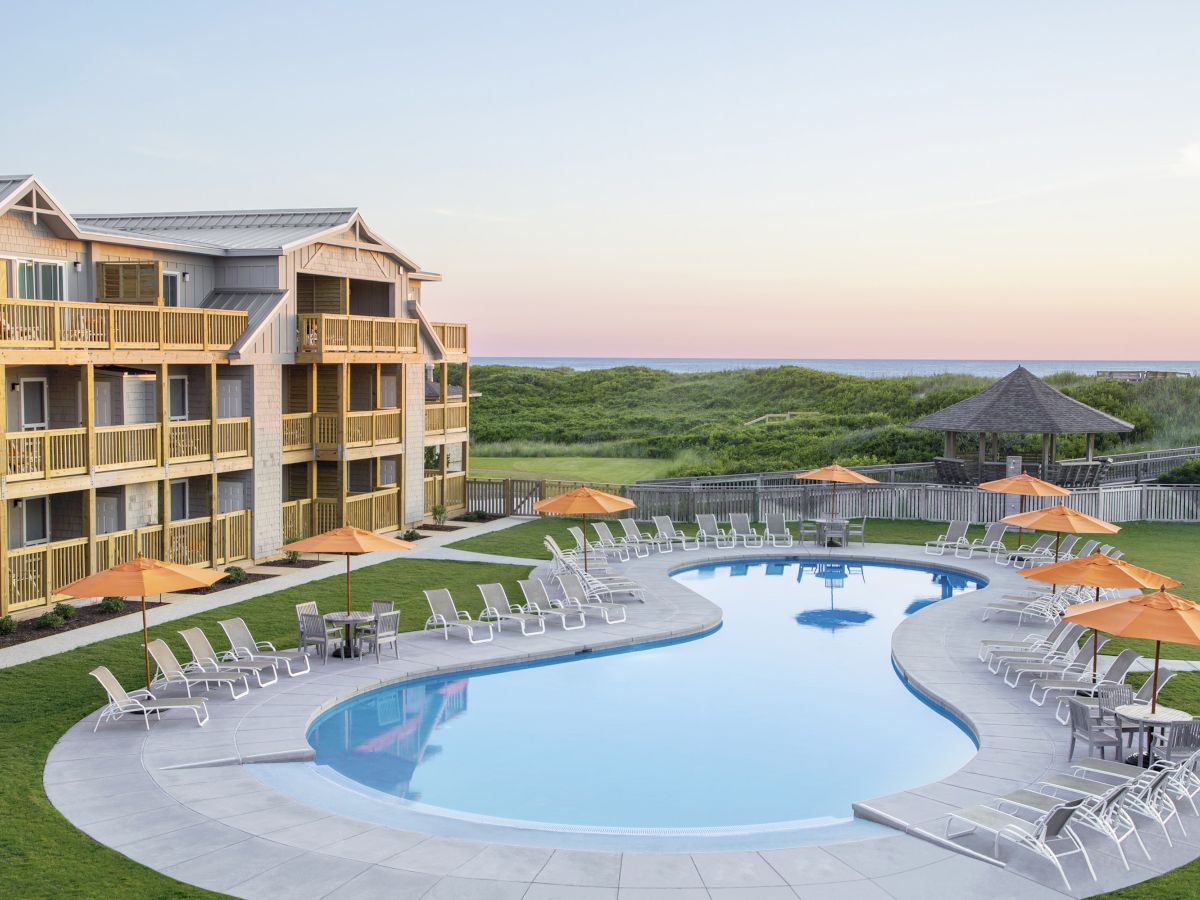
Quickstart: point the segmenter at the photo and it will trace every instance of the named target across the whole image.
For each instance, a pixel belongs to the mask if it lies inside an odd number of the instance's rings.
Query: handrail
[[[297,316],[297,353],[354,352],[415,354],[418,350],[418,321],[414,319],[322,313],[302,313]]]
[[[461,323],[430,322],[430,323],[443,347],[448,353],[463,354],[468,353],[468,341],[467,324]]]

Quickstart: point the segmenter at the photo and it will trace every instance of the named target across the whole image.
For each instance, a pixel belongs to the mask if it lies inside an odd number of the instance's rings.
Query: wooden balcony
[[[386,357],[413,357],[419,353],[419,324],[417,320],[336,314],[301,314],[297,317],[298,329],[297,357],[307,360],[322,361],[327,357],[340,361],[353,360],[361,355],[362,361],[400,361]]]
[[[382,410],[352,412],[346,413],[345,434],[342,433],[341,418],[338,414],[318,413],[313,418],[313,430],[317,449],[332,449],[342,445],[348,448],[370,447],[400,444],[403,437],[403,417],[400,409],[386,409]]]
[[[468,353],[467,325],[462,323],[430,323],[447,353],[454,356],[461,356],[465,357]]]
[[[386,531],[398,529],[402,523],[400,489],[396,487],[389,487],[372,492],[353,495],[347,498],[345,522],[342,521],[340,500],[319,498],[314,501],[315,532],[319,533],[346,524],[371,531]]]
[[[4,299],[0,301],[0,347],[23,351],[111,351],[138,350],[173,351],[227,351],[246,330],[247,312],[147,305]]]
[[[92,470],[99,472],[162,466],[159,423],[96,427],[94,459],[90,457],[87,430],[83,428],[14,432],[5,435],[5,449],[0,471],[9,482],[33,481],[88,474]],[[251,420],[247,418],[217,420],[215,456],[212,443],[212,424],[210,420],[175,421],[168,424],[167,459],[173,464],[251,456]]]
[[[284,414],[282,418],[282,447],[283,451],[305,450],[310,449],[314,446],[313,437],[313,413],[298,413]]]
[[[282,515],[283,525],[282,532],[284,544],[308,537],[315,533],[313,529],[313,506],[314,502],[311,498],[291,501],[287,501],[282,504]]]
[[[426,471],[424,479],[425,500],[424,511],[426,515],[430,515],[435,505],[444,505],[449,511],[466,507],[466,482],[467,476],[465,472],[449,473],[443,477],[440,472]]]
[[[467,431],[469,426],[469,404],[461,402],[455,403],[427,403],[425,407],[425,435],[433,435]]]
[[[8,601],[5,612],[46,604],[57,598],[54,590],[89,573],[89,540],[84,537],[16,549],[8,551],[7,560],[9,584]]]

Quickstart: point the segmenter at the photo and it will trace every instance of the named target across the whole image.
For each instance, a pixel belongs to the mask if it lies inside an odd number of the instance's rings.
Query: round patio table
[[[345,639],[342,647],[330,654],[342,658],[350,658],[360,656],[354,632],[360,626],[375,620],[375,616],[368,612],[358,611],[350,612],[336,612],[325,614],[324,619],[329,623],[343,626],[345,630]]]
[[[1146,759],[1144,739],[1148,731],[1157,726],[1190,721],[1194,718],[1192,714],[1159,704],[1153,713],[1149,704],[1133,703],[1116,706],[1113,711],[1118,720],[1125,720],[1138,724],[1138,764],[1142,765]]]
[[[837,516],[818,516],[807,519],[818,525],[818,541],[823,546],[841,547],[843,543],[835,540],[835,536],[844,540],[846,539],[846,530],[849,519]]]

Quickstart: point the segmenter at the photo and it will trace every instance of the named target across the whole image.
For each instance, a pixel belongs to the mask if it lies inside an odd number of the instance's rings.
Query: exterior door
[[[119,514],[120,502],[118,497],[110,494],[101,495],[97,494],[95,499],[96,521],[97,534],[109,534],[120,530],[119,523]]]
[[[224,480],[218,482],[218,513],[222,514],[240,511],[246,508],[244,492],[244,483],[240,480]]]
[[[21,403],[21,430],[45,430],[48,426],[47,391],[47,384],[46,379],[21,379],[20,383]]]
[[[100,428],[117,424],[114,412],[114,382],[107,378],[94,381],[94,397],[95,425]]]
[[[218,418],[242,418],[242,384],[240,380],[230,379],[218,379],[217,386],[217,412]]]

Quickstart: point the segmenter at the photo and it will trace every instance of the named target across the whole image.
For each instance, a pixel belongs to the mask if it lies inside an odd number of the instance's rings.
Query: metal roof
[[[303,241],[340,226],[348,226],[357,212],[355,208],[310,208],[306,209],[239,210],[163,213],[80,215],[73,217],[82,228],[99,233],[173,242],[220,250],[279,250],[294,243]]]
[[[239,310],[248,312],[247,326],[243,334],[250,334],[256,331],[259,325],[275,310],[286,294],[286,290],[248,289],[217,289],[210,293],[200,304],[201,308],[225,310]]]
[[[32,177],[32,175],[2,175],[0,178],[0,205],[6,204],[13,194],[19,191]]]
[[[995,382],[978,394],[937,412],[910,423],[911,427],[956,432],[1039,433],[1043,434],[1128,432],[1134,430],[1132,425],[1071,398],[1043,382],[1020,365],[1016,370]]]

